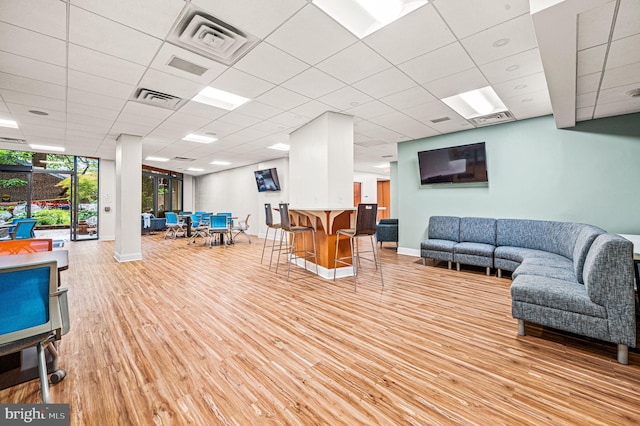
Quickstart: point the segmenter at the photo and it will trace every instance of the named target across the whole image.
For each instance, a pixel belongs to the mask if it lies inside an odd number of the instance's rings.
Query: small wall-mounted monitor
[[[254,171],[257,187],[259,192],[274,191],[280,191],[280,186],[277,172],[276,168],[271,168],[269,169]]]
[[[421,184],[452,183],[488,182],[487,165],[485,147],[485,142],[444,148],[418,152],[418,156]]]

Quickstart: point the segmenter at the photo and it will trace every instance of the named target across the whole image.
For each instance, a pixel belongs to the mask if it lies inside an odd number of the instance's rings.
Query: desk
[[[0,357],[0,389],[4,389],[39,377],[36,348],[32,347],[18,352]],[[58,272],[68,269],[68,250],[56,250],[54,251],[40,252],[6,256],[0,256],[0,267],[13,266],[37,262],[41,262],[54,260],[58,262]],[[47,361],[49,370],[53,367],[48,364],[52,361],[47,350]],[[60,285],[60,274],[58,276]]]

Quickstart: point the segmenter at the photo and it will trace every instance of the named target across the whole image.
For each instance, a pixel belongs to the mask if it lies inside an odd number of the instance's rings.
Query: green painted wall
[[[578,123],[573,129],[557,129],[552,115],[401,143],[398,147],[397,182],[397,213],[400,220],[399,245],[408,251],[419,249],[419,244],[426,236],[428,220],[431,215],[444,215],[542,219],[589,223],[617,233],[640,234],[640,113]],[[489,185],[465,186],[420,184],[417,155],[418,151],[486,141]]]

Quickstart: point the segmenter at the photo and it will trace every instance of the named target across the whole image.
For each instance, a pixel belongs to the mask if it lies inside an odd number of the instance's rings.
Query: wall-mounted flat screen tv
[[[487,165],[486,159],[485,142],[471,144],[437,149],[418,152],[418,159],[421,184],[456,183],[488,182]]]
[[[274,191],[280,191],[280,186],[277,172],[276,168],[271,168],[269,169],[254,171],[257,187],[259,192]]]

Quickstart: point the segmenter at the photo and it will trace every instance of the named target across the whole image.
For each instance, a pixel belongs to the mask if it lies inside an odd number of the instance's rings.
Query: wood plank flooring
[[[483,270],[450,271],[439,265],[423,266],[418,258],[397,255],[389,244],[383,250],[384,290],[372,266],[364,262],[357,292],[350,277],[331,282],[294,267],[290,280],[259,263],[263,240],[254,237],[251,245],[244,239],[229,247],[187,246],[185,239],[165,240],[158,234],[143,237],[143,261],[118,264],[113,258],[114,242],[89,241],[66,244],[70,252],[70,269],[62,273],[63,285],[69,287],[72,328],[60,344],[61,364],[69,373],[64,381],[51,387],[52,401],[71,404],[71,425],[538,425],[616,425],[640,423],[640,355],[632,351],[628,367],[617,363],[615,345],[586,339],[527,324],[528,337],[517,337],[517,323],[511,316],[508,278],[486,277]],[[1,403],[40,403],[39,383],[35,380],[0,392]]]

